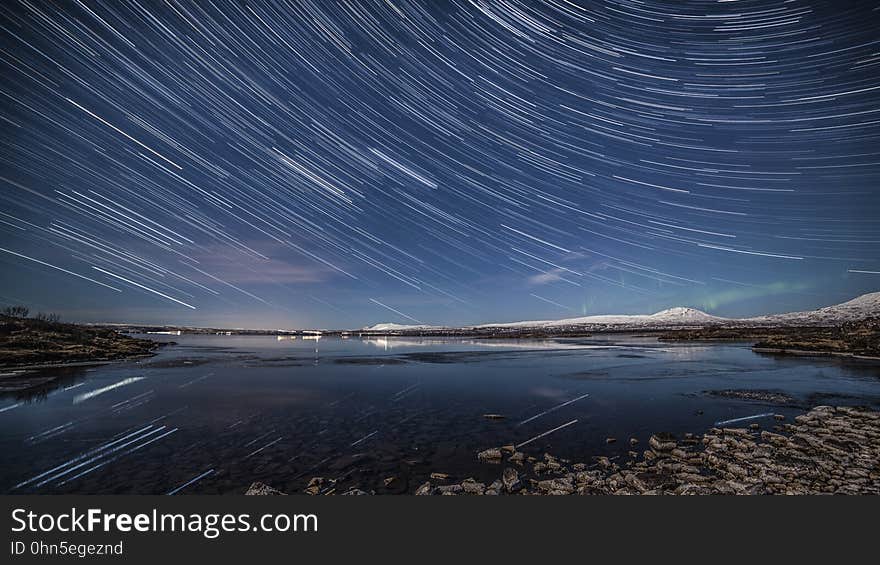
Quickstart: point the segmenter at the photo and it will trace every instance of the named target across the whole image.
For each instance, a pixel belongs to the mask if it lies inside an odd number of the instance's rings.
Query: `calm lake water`
[[[341,491],[353,486],[382,493],[411,492],[434,470],[458,478],[495,479],[498,472],[476,462],[475,452],[489,447],[522,443],[549,430],[577,421],[520,448],[538,457],[545,452],[583,462],[597,455],[626,456],[630,437],[639,438],[642,447],[654,431],[702,433],[716,422],[773,412],[792,416],[817,403],[880,406],[880,366],[838,359],[781,357],[756,354],[745,344],[668,344],[632,336],[536,340],[420,339],[416,338],[291,340],[272,337],[202,336],[150,336],[177,342],[150,359],[66,370],[55,388],[36,395],[0,396],[0,490],[15,493],[89,493],[198,494],[241,493],[256,479],[291,493],[302,490],[314,475],[339,479]],[[715,397],[706,392],[721,389],[780,390],[795,399],[784,405]],[[776,421],[766,416],[743,422],[772,427]],[[399,479],[386,488],[382,479],[393,476]],[[505,419],[489,420],[483,414],[502,414]]]

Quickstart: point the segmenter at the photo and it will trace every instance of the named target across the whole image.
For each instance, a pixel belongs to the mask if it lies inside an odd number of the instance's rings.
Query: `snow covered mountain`
[[[844,303],[820,308],[815,310],[757,317],[740,320],[742,322],[764,324],[799,325],[811,325],[815,326],[832,325],[843,322],[859,320],[869,317],[880,316],[880,291],[860,296]]]
[[[497,327],[502,328],[547,328],[567,326],[599,326],[648,327],[684,326],[707,325],[722,322],[726,319],[714,316],[693,308],[681,307],[675,307],[649,315],[598,315],[558,320],[540,321],[526,321],[509,323],[485,324],[474,327],[483,328]]]
[[[714,316],[697,309],[686,307],[675,307],[648,315],[598,315],[557,320],[543,320],[485,324],[460,329],[480,330],[492,328],[529,329],[554,328],[578,326],[588,329],[647,329],[704,326],[749,326],[782,325],[826,326],[872,317],[880,317],[880,291],[860,296],[847,302],[810,311],[745,318],[726,318]],[[446,330],[451,329],[440,326],[418,325],[405,325],[390,323],[382,323],[363,329],[367,331],[393,331]]]
[[[653,321],[668,323],[681,323],[686,324],[709,323],[714,323],[725,320],[725,318],[714,316],[697,309],[686,307],[676,307],[658,312],[648,317]]]
[[[706,325],[723,322],[727,319],[714,316],[693,308],[681,307],[675,307],[649,315],[598,315],[558,320],[547,320],[484,324],[475,326],[469,326],[463,329],[504,328],[546,328],[568,326],[611,326],[654,327],[689,326]],[[400,331],[435,330],[449,329],[441,326],[417,325],[407,325],[392,323],[380,323],[363,329],[367,331]]]

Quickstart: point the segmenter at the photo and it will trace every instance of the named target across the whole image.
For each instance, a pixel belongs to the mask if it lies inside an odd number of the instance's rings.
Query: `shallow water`
[[[773,412],[792,416],[817,403],[880,406],[880,368],[876,365],[829,358],[798,358],[755,354],[747,344],[668,344],[633,336],[538,340],[419,339],[415,338],[290,340],[273,337],[203,336],[150,336],[178,342],[152,358],[94,367],[66,369],[54,388],[33,396],[0,396],[0,490],[17,493],[91,493],[196,494],[241,493],[256,479],[291,493],[302,490],[312,476],[337,478],[342,491],[352,486],[381,493],[412,492],[432,471],[445,472],[456,478],[495,479],[498,471],[476,462],[475,453],[488,447],[522,443],[551,429],[573,423],[521,447],[529,455],[551,454],[585,462],[593,455],[626,456],[632,436],[644,444],[654,431],[702,433],[716,422]],[[706,390],[753,389],[781,391],[795,399],[785,406],[706,395]],[[774,426],[772,416],[743,422]],[[399,478],[386,488],[382,479],[393,476]],[[503,414],[504,419],[486,419],[483,414]]]

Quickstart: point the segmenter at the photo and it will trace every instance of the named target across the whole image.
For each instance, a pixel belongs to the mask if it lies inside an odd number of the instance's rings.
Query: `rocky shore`
[[[497,468],[497,479],[487,484],[470,478],[457,482],[439,471],[415,490],[415,495],[561,495],[584,494],[629,495],[760,494],[880,494],[880,412],[862,408],[818,406],[787,424],[782,416],[776,416],[773,430],[763,430],[756,423],[744,428],[711,428],[704,436],[689,435],[679,438],[663,433],[654,434],[642,451],[637,439],[630,439],[631,449],[627,457],[616,459],[597,457],[591,462],[573,463],[550,454],[534,457],[509,446],[490,448],[475,455],[482,464]],[[314,477],[305,490],[306,494],[371,494],[355,488],[344,492],[337,492],[333,479]],[[247,494],[282,494],[264,485],[255,483]]]
[[[453,484],[427,482],[418,488],[415,494],[615,494],[880,494],[880,413],[857,408],[820,406],[798,417],[791,424],[779,423],[774,431],[761,430],[756,423],[744,428],[712,428],[705,435],[676,438],[667,434],[654,434],[646,449],[639,454],[635,443],[626,461],[613,461],[601,456],[593,463],[571,463],[546,454],[541,458],[529,457],[508,447],[482,451],[477,458],[500,467],[499,479],[488,485],[469,480]]]

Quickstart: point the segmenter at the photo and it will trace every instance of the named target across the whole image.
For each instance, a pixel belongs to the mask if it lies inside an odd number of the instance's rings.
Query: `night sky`
[[[450,324],[560,318],[603,313],[647,313],[682,304],[727,317],[806,309],[837,303],[880,288],[880,11],[876,2],[748,1],[378,1],[300,2],[64,1],[11,0],[0,5],[0,302],[56,312],[67,320],[190,324],[232,327],[358,327],[379,322]]]

